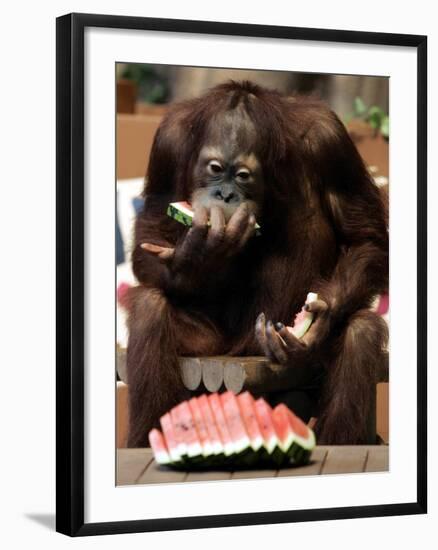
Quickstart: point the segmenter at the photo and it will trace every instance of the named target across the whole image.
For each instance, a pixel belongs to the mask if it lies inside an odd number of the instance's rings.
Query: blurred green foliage
[[[143,101],[150,103],[159,104],[165,103],[169,100],[170,89],[166,78],[157,71],[154,66],[144,64],[128,63],[122,72],[121,78],[132,80],[138,85],[138,98]]]
[[[361,97],[356,97],[353,102],[353,112],[348,119],[354,118],[358,118],[362,119],[370,125],[374,129],[375,133],[380,132],[385,139],[389,139],[389,117],[380,107],[376,106],[367,107]]]

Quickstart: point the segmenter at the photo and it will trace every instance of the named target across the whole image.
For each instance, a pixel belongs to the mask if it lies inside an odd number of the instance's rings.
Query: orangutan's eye
[[[246,169],[239,169],[237,173],[236,174],[236,178],[241,181],[243,182],[248,181],[248,180],[250,177],[250,172]]]
[[[211,160],[208,165],[208,168],[209,172],[213,175],[217,175],[223,172],[223,168],[220,162],[216,160]]]

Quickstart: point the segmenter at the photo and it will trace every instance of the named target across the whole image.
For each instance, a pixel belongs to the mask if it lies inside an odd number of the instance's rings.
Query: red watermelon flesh
[[[213,452],[213,447],[209,435],[208,430],[197,399],[194,396],[188,403],[190,408],[195,425],[196,430],[199,437],[200,442],[202,446],[204,456],[210,456]]]
[[[241,416],[237,400],[235,394],[230,391],[220,394],[220,398],[227,426],[232,440],[234,444],[234,452],[238,453],[250,447],[250,440],[246,431],[245,425]]]
[[[291,427],[295,434],[303,438],[308,438],[309,429],[307,425],[297,416],[289,409],[285,405],[281,404],[276,407],[282,409],[283,409],[286,415],[288,415]]]
[[[170,455],[163,436],[161,432],[157,429],[152,429],[149,434],[149,441],[154,454],[155,459],[158,464],[169,464],[171,461]]]
[[[178,406],[179,421],[182,429],[184,438],[187,448],[188,457],[194,457],[203,454],[202,446],[197,433],[194,420],[189,406],[186,400]]]
[[[160,418],[160,422],[166,445],[169,451],[170,458],[173,462],[177,462],[181,460],[181,456],[179,452],[178,440],[174,431],[173,425],[170,413],[167,413]]]
[[[253,450],[257,451],[263,446],[263,437],[258,422],[255,411],[254,402],[254,398],[248,391],[242,393],[237,396],[237,400],[241,416],[245,424],[246,430],[249,436]]]
[[[224,452],[226,456],[233,454],[234,450],[234,446],[227,425],[221,403],[220,399],[217,393],[213,393],[209,395],[208,399],[213,415],[220,437],[223,446]]]
[[[272,410],[268,403],[262,398],[255,401],[255,408],[257,420],[262,434],[266,450],[271,454],[279,443],[272,419]]]
[[[217,426],[210,405],[209,400],[205,394],[197,398],[198,403],[209,435],[210,442],[213,448],[215,454],[221,454],[224,450]]]

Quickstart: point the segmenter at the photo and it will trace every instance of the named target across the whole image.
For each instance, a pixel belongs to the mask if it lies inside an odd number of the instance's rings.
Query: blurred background
[[[348,127],[360,151],[377,176],[388,176],[388,152],[389,120],[388,115],[389,79],[384,77],[303,73],[230,69],[220,69],[142,64],[121,64],[116,65],[117,83],[117,142],[117,179],[144,176],[155,130],[170,103],[198,96],[211,87],[230,79],[239,80],[249,80],[289,95],[303,94],[315,96],[327,102]]]
[[[377,185],[387,192],[389,171],[388,159],[389,155],[389,79],[380,77],[221,69],[139,64],[116,64],[117,84],[117,127],[116,131],[117,165],[116,253],[117,261],[117,447],[124,447],[126,443],[127,415],[126,354],[127,337],[126,318],[126,293],[129,287],[136,284],[131,267],[130,256],[133,239],[133,225],[136,214],[143,206],[142,191],[150,153],[155,133],[163,117],[171,103],[198,96],[211,87],[228,80],[249,80],[289,95],[310,94],[327,102],[345,124]],[[376,427],[379,437],[387,443],[389,437],[388,424],[388,383],[379,383],[377,387]],[[376,310],[387,319],[388,305],[388,296],[382,296],[376,304]]]

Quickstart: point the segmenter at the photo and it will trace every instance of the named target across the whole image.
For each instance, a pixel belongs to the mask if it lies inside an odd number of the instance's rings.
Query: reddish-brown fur
[[[172,107],[158,130],[151,155],[145,192],[145,206],[136,223],[136,244],[132,258],[134,271],[140,285],[130,295],[129,339],[127,367],[128,371],[130,422],[128,446],[147,446],[147,434],[165,411],[187,396],[179,374],[177,355],[262,354],[254,334],[255,319],[262,310],[268,319],[289,324],[302,305],[309,291],[318,292],[329,306],[329,315],[311,356],[324,365],[326,372],[316,430],[319,443],[361,443],[366,439],[366,424],[379,356],[387,336],[381,320],[368,310],[374,296],[388,288],[388,236],[384,208],[379,194],[346,130],[335,114],[319,101],[303,98],[290,99],[248,83],[231,83],[216,87],[204,96]],[[244,105],[260,134],[257,153],[262,165],[265,184],[265,198],[260,221],[262,236],[252,238],[239,256],[222,269],[215,269],[200,285],[176,284],[168,267],[155,256],[144,251],[139,245],[145,242],[174,247],[184,236],[188,229],[165,215],[168,202],[188,199],[193,189],[192,170],[209,125],[240,103]]]

